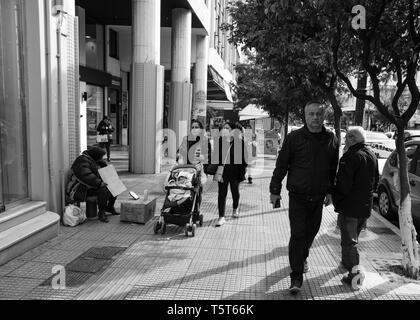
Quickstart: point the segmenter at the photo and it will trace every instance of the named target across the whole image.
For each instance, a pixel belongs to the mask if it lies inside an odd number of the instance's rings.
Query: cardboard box
[[[122,201],[121,206],[120,221],[125,222],[129,222],[142,224],[146,224],[150,219],[154,217],[156,205],[156,198],[144,202],[143,200],[134,200],[123,202]]]

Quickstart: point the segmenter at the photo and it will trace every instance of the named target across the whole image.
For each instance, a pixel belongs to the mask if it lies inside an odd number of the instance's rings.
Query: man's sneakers
[[[303,281],[298,279],[291,279],[291,287],[290,285],[289,290],[290,294],[294,295],[298,294],[301,290],[302,284]]]
[[[365,276],[363,272],[359,272],[355,274],[351,273],[350,273],[342,278],[341,281],[345,284],[352,287],[353,290],[359,290],[363,285],[363,281],[364,283]]]
[[[305,273],[309,272],[309,268],[307,260],[305,260],[304,265],[303,273]]]
[[[239,218],[239,213],[238,209],[233,209],[233,218]]]
[[[226,221],[224,217],[220,217],[217,222],[216,225],[216,227],[219,227],[225,224]]]

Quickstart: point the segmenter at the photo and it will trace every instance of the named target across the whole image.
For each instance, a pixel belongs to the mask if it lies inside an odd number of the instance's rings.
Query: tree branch
[[[420,34],[417,34],[415,28],[415,23],[414,21],[415,17],[414,6],[414,0],[409,0],[409,30],[411,38],[415,45],[416,46],[420,44]]]
[[[370,30],[369,34],[369,38],[370,38],[374,35],[384,12],[386,5],[386,0],[382,0],[380,8],[377,14],[374,19],[374,20],[372,24],[372,28]]]
[[[402,118],[405,124],[410,120],[416,111],[419,105],[420,101],[420,93],[416,83],[416,77],[417,67],[419,59],[419,55],[417,52],[409,64],[407,70],[407,74],[406,81],[408,85],[411,95],[411,102],[408,109],[403,113]]]

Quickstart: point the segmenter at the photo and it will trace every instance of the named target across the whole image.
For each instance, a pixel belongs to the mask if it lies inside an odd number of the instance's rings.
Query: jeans
[[[291,235],[289,245],[289,258],[290,266],[292,270],[291,277],[293,279],[303,280],[304,261],[309,257],[309,250],[320,228],[322,219],[323,201],[324,199],[311,200],[290,194],[289,199],[289,218],[291,230]]]
[[[362,229],[366,224],[367,218],[354,218],[339,214],[338,217],[338,224],[340,228],[341,234],[342,261],[345,268],[351,273],[353,268],[359,265],[360,261],[358,250],[358,238]]]
[[[106,149],[107,155],[107,159],[109,162],[111,153],[110,150],[111,142],[104,142],[106,143],[101,143],[98,145],[102,148]]]
[[[226,201],[228,190],[228,186],[230,183],[230,187],[233,201],[233,209],[238,209],[239,205],[240,196],[239,191],[239,181],[233,178],[225,179],[224,177],[223,183],[218,182],[218,205],[219,217],[224,217],[225,215],[225,211]]]

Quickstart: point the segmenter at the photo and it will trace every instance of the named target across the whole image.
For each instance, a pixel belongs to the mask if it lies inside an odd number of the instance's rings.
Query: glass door
[[[21,0],[0,0],[0,163],[0,211],[4,211],[9,206],[13,206],[28,198],[28,176],[27,153],[26,118],[24,58],[23,51],[23,20],[21,16],[23,3],[25,3]]]
[[[96,130],[99,123],[103,118],[104,102],[104,88],[97,86],[91,85],[87,85],[86,89],[87,93],[87,146],[92,146],[97,144],[96,140],[97,134]]]

